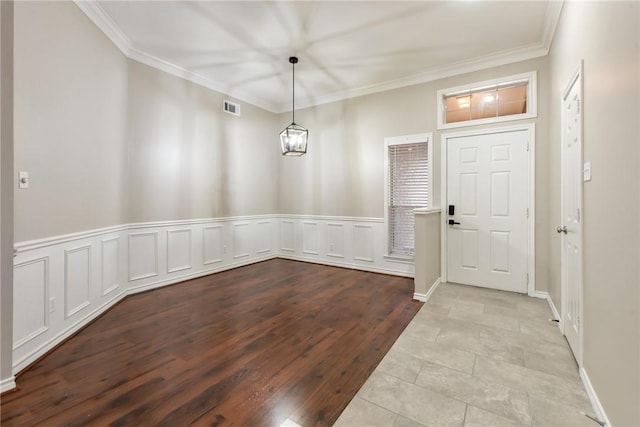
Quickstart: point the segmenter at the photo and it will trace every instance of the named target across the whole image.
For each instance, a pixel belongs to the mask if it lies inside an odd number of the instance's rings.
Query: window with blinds
[[[387,209],[389,233],[388,251],[389,255],[406,256],[412,256],[415,248],[414,229],[414,216],[413,209],[421,207],[429,206],[430,179],[428,142],[422,142],[393,144],[388,145],[388,174]]]

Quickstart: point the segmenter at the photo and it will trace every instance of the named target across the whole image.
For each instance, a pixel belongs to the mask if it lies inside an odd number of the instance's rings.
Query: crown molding
[[[539,43],[490,55],[474,58],[470,60],[397,79],[358,88],[328,94],[297,101],[298,108],[306,108],[338,101],[419,84],[508,64],[541,57],[548,54],[562,9],[564,0],[552,0],[548,2],[543,33]],[[122,52],[128,58],[236,99],[278,114],[291,111],[290,105],[273,103],[255,97],[240,89],[232,89],[199,74],[188,70],[169,61],[150,54],[135,47],[124,33],[95,0],[74,0],[74,2],[89,18]]]
[[[564,3],[564,0],[552,0],[548,2],[547,10],[545,16],[545,25],[542,38],[542,43],[548,52],[551,46],[559,20]]]
[[[278,106],[252,96],[241,90],[228,88],[212,80],[177,65],[171,62],[148,53],[135,47],[124,33],[95,0],[74,0],[74,2],[87,16],[115,45],[128,58],[165,72],[172,75],[192,82],[199,85],[272,112],[276,112]]]
[[[467,61],[413,75],[399,79],[345,91],[314,97],[309,101],[302,100],[296,102],[296,106],[300,109],[376,93],[424,83],[499,66],[541,57],[548,55],[548,49],[540,44],[506,51],[480,57]],[[281,105],[276,113],[282,113],[292,110]]]
[[[183,79],[233,98],[253,105],[271,112],[276,112],[277,106],[264,100],[256,98],[239,89],[230,89],[206,77],[188,70],[164,59],[155,56],[131,46],[127,55],[128,58],[165,72],[179,78]]]
[[[111,18],[104,11],[95,0],[74,0],[75,5],[115,44],[122,52],[125,56],[129,57],[132,45],[128,38]]]

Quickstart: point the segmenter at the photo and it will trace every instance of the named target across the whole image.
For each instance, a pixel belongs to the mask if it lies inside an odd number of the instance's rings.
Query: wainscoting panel
[[[257,215],[240,217],[129,224],[15,244],[18,253],[14,261],[14,336],[13,371],[19,372],[126,296],[224,270],[278,257],[411,277],[414,265],[407,263],[396,263],[385,258],[382,238],[384,225],[381,218],[362,218],[280,215]]]
[[[295,222],[291,220],[284,219],[280,221],[280,251],[286,253],[295,253]]]
[[[331,257],[344,258],[344,225],[341,223],[327,223],[327,247],[326,251],[327,255]]]
[[[48,299],[49,293],[49,274],[48,270],[49,257],[43,257],[14,265],[14,309],[13,313],[14,331],[14,351],[43,333],[48,329],[49,319]]]
[[[353,244],[354,250],[354,259],[359,261],[374,262],[374,250],[375,244],[374,233],[374,229],[373,225],[354,224],[353,234],[354,236]]]
[[[140,232],[129,234],[129,281],[133,281],[153,277],[158,275],[158,231]]]
[[[412,277],[414,269],[413,263],[402,262],[384,257],[384,220],[380,218],[331,217],[299,215],[279,215],[280,221],[281,239],[279,256],[283,258],[300,260],[382,273]],[[297,247],[294,242],[301,242]]]
[[[221,225],[204,226],[202,231],[203,235],[203,265],[207,265],[222,262],[224,253],[223,242],[223,226]]]
[[[91,245],[85,245],[75,248],[65,250],[64,310],[65,318],[69,318],[87,307],[91,304],[90,299],[91,273]]]
[[[251,256],[251,235],[250,224],[247,222],[243,222],[239,223],[233,223],[233,258],[235,259],[247,257]]]
[[[313,222],[305,221],[302,225],[302,253],[309,255],[319,255],[318,244],[318,222]]]
[[[101,269],[101,290],[102,296],[105,296],[116,290],[120,287],[120,270],[119,266],[120,262],[120,238],[116,236],[101,240],[101,256],[102,256],[100,265]]]
[[[274,243],[273,222],[272,220],[262,220],[257,222],[256,227],[256,240],[257,244],[256,255],[263,255],[272,252]]]
[[[192,268],[191,261],[191,240],[192,231],[190,227],[185,229],[167,230],[167,273],[174,273],[180,271],[187,270]]]

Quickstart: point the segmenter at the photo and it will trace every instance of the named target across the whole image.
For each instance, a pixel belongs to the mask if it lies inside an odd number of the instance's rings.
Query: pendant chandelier
[[[306,153],[307,149],[308,130],[305,128],[295,123],[295,65],[298,61],[297,57],[294,56],[289,58],[289,61],[292,65],[293,77],[293,81],[292,85],[293,89],[292,101],[292,123],[283,130],[280,134],[281,149],[283,155],[292,156],[300,156]]]

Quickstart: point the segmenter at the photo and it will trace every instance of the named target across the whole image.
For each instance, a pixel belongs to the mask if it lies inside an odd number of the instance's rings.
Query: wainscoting
[[[242,217],[130,224],[15,244],[18,253],[14,259],[14,317],[13,372],[19,372],[126,296],[193,278],[277,257],[410,277],[414,274],[414,264],[385,258],[384,220],[380,218],[327,217],[280,215],[259,215]]]

